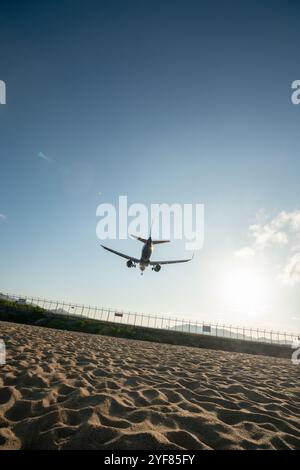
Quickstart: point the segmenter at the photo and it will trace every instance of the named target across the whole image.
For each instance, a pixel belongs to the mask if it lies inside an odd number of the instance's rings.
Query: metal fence
[[[139,326],[151,328],[214,336],[219,337],[273,344],[290,345],[294,342],[299,341],[300,335],[289,333],[263,329],[212,323],[206,322],[191,321],[181,318],[176,318],[168,316],[146,314],[99,307],[90,306],[68,302],[49,300],[42,298],[16,295],[14,294],[1,294],[0,299],[6,299],[21,304],[38,306],[48,311],[58,315],[67,315],[71,317],[91,319],[108,322],[114,322],[120,324]]]

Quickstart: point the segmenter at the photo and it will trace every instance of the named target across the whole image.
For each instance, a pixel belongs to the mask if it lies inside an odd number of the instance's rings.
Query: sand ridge
[[[293,365],[290,360],[122,339],[0,322],[0,337],[5,340],[7,352],[7,364],[0,366],[0,449],[290,449],[300,449],[300,366]]]

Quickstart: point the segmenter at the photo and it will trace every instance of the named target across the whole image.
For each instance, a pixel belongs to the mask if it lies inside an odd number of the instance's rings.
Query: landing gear
[[[145,274],[144,273],[145,267],[147,266],[143,265],[140,264],[141,275]]]

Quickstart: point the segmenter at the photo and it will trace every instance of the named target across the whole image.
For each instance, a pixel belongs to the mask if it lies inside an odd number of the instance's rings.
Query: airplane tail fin
[[[167,243],[171,241],[169,240],[152,240],[152,244],[156,245],[157,244]],[[152,220],[150,230],[149,236],[151,239],[151,234],[154,220]]]
[[[156,245],[157,244],[167,243],[171,241],[169,240],[152,240],[152,244]],[[149,235],[150,239],[151,237],[152,229],[154,221],[154,219],[152,219]]]
[[[131,234],[131,237],[134,238],[143,243],[146,243],[147,241],[147,240],[141,237],[139,237],[135,235]]]

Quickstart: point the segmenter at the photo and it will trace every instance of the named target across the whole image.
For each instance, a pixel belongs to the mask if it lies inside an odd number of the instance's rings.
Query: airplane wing
[[[164,265],[169,264],[182,263],[187,262],[192,260],[194,258],[189,258],[191,259],[174,260],[166,261],[150,261],[150,265]]]
[[[134,257],[129,256],[125,254],[119,252],[105,246],[101,244],[101,245],[104,249],[113,253],[117,255],[126,259],[131,260],[136,263],[139,263],[140,260]]]

